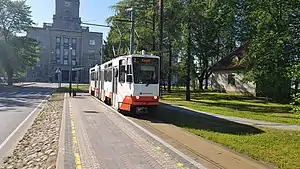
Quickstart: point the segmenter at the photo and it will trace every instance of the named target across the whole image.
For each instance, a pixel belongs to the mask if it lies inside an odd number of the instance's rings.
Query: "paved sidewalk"
[[[72,98],[66,97],[64,113],[63,132],[62,131],[64,141],[62,145],[60,145],[60,153],[64,154],[62,163],[58,163],[58,168],[70,169],[77,168],[87,168],[96,169],[100,168],[115,169],[125,169],[129,168],[138,169],[152,169],[156,168],[160,169],[177,168],[190,168],[205,168],[200,164],[191,159],[161,140],[147,133],[131,122],[125,117],[113,111],[93,98],[85,94],[79,94],[82,95]]]
[[[197,115],[201,116],[202,114],[211,116],[231,121],[242,124],[259,127],[263,127],[270,128],[286,130],[300,131],[300,127],[299,125],[287,124],[281,123],[269,122],[257,120],[253,120],[244,118],[228,116],[221,115],[205,112],[194,110],[183,106],[179,106],[170,104],[163,102],[161,102],[161,106],[168,109],[173,110],[181,111],[181,112],[193,115]]]

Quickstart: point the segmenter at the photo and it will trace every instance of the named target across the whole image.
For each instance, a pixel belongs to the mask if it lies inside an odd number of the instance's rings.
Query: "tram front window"
[[[134,79],[134,83],[141,84],[158,84],[158,67],[159,63],[158,59],[152,58],[134,58],[133,61],[133,69]]]

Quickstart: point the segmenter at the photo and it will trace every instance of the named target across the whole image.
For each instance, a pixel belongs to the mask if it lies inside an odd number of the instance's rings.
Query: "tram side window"
[[[107,74],[107,70],[104,70],[104,81],[107,82],[108,80],[107,79],[108,75]]]
[[[121,83],[125,83],[125,75],[126,77],[125,65],[122,65],[122,62],[125,60],[120,60],[119,63],[119,82]]]
[[[131,83],[132,81],[132,65],[127,65],[127,79],[126,77],[127,81],[127,82]]]
[[[104,81],[108,82],[112,82],[112,69],[108,69],[104,71],[105,76],[104,77]]]
[[[94,73],[92,73],[91,76],[91,80],[94,81]]]

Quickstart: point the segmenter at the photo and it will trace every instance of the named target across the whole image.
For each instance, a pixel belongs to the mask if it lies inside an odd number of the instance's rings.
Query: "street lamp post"
[[[72,89],[72,57],[71,59],[72,54],[71,56],[72,48],[70,44],[70,48],[68,49],[70,49],[69,56],[69,94],[71,97]]]
[[[130,53],[131,55],[134,54],[134,40],[135,26],[135,13],[133,8],[129,9],[131,10],[131,24],[132,22],[131,26],[131,30],[130,45]]]

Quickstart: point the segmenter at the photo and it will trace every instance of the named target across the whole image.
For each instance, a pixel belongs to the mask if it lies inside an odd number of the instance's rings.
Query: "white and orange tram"
[[[160,61],[158,56],[148,55],[141,55],[133,54],[135,55],[120,56],[100,65],[96,65],[96,66],[90,69],[90,84],[89,93],[94,96],[98,98],[115,109],[121,111],[133,112],[136,113],[141,108],[145,109],[146,108],[148,112],[154,112],[159,104],[159,72],[160,70],[159,65]]]

